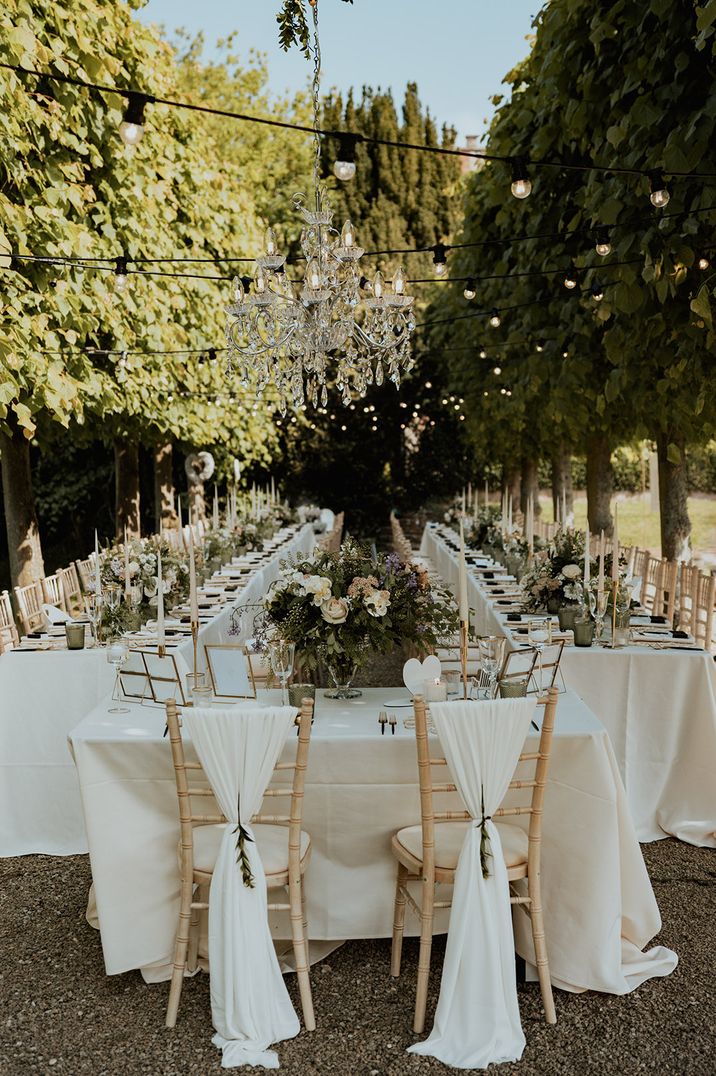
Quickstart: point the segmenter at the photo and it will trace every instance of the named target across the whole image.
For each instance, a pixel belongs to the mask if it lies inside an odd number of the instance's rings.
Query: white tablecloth
[[[8,651],[0,657],[0,857],[37,853],[65,855],[88,851],[75,768],[67,749],[67,733],[112,690],[114,670],[107,662],[104,649],[76,651]],[[258,601],[278,574],[280,560],[290,553],[310,553],[315,541],[311,526],[307,525],[296,531],[287,528],[268,543],[269,549],[288,539],[262,568],[251,575],[235,601],[222,608],[201,626],[199,657],[203,664],[203,644],[236,641],[228,634],[233,607]],[[192,646],[188,639],[177,648],[181,668],[189,670]],[[248,609],[241,619],[244,633],[250,629],[256,609]]]
[[[546,793],[542,875],[547,939],[554,983],[571,990],[592,989],[624,994],[646,978],[670,972],[675,958],[658,948],[647,954],[640,952],[661,927],[659,913],[629,815],[609,739],[601,725],[574,694],[560,696],[549,785]],[[395,873],[390,841],[395,830],[420,821],[414,732],[402,726],[412,708],[391,706],[391,701],[406,694],[391,688],[365,690],[362,698],[347,703],[318,697],[305,794],[304,827],[312,836],[313,853],[307,876],[309,935],[314,940],[383,937],[391,935]],[[110,975],[141,967],[149,977],[161,979],[172,956],[179,896],[177,802],[169,744],[162,736],[165,715],[160,708],[134,705],[130,714],[112,715],[101,705],[69,735],[78,771],[87,829],[96,902],[106,968]],[[529,961],[532,943],[523,913],[517,913],[518,949]],[[397,733],[381,735],[377,719],[380,708],[398,714]],[[288,923],[277,918],[272,925],[276,939],[290,937]],[[417,922],[408,914],[407,931],[418,933]],[[276,692],[259,692],[268,703],[278,700]]]
[[[578,694],[606,727],[611,739],[639,840],[650,841],[672,835],[693,844],[716,848],[716,666],[711,655],[702,651],[653,650],[639,645],[616,650],[593,647],[579,648],[570,645],[563,652],[561,668],[566,685]],[[505,634],[513,648],[525,639],[514,635],[496,597],[490,597],[475,574],[468,570],[469,605],[475,610],[474,628],[478,634]],[[442,528],[429,524],[424,533],[421,552],[431,559],[442,576],[454,587],[457,580],[457,557],[441,537]]]

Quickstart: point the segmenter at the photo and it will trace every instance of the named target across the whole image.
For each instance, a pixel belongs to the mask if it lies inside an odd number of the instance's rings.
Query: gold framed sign
[[[235,699],[256,698],[256,688],[252,664],[244,646],[228,644],[206,644],[204,648],[214,697],[220,698]]]
[[[143,650],[138,652],[141,656],[144,665],[145,673],[152,699],[156,703],[163,705],[172,698],[180,705],[187,705],[181,682],[181,677],[173,654],[160,655],[157,651],[147,651]]]

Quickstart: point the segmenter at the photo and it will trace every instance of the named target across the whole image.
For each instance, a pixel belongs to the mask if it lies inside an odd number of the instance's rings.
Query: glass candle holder
[[[193,706],[203,708],[212,705],[213,695],[211,687],[207,685],[198,685],[192,688],[191,695]]]
[[[289,706],[300,708],[305,697],[315,701],[316,690],[315,685],[306,683],[294,683],[288,687]]]
[[[79,650],[84,649],[85,643],[85,626],[83,623],[65,622],[65,632],[68,650]]]
[[[575,621],[573,630],[574,634],[574,645],[580,647],[591,647],[593,642],[595,631],[595,622],[590,618]]]
[[[423,685],[423,695],[426,702],[442,702],[447,701],[448,687],[447,682],[441,678],[433,678],[425,681]]]
[[[529,682],[528,678],[512,678],[499,681],[499,694],[501,698],[513,698],[526,697],[528,689]]]

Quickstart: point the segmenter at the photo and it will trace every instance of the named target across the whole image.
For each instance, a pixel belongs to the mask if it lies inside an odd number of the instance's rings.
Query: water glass
[[[542,675],[542,653],[545,645],[549,645],[552,640],[552,623],[551,616],[547,618],[537,618],[528,620],[528,639],[530,644],[537,651],[538,657],[539,678],[538,689],[541,694],[543,688]]]
[[[486,636],[478,639],[481,668],[488,674],[487,698],[492,698],[493,696],[498,673],[503,661],[506,640],[504,636]]]
[[[287,681],[293,670],[295,654],[295,644],[281,640],[277,640],[269,644],[269,658],[273,672],[280,680],[282,691],[282,705],[288,705]]]
[[[128,647],[124,640],[115,638],[110,640],[107,645],[106,656],[107,662],[113,665],[115,669],[115,682],[112,695],[112,700],[119,700],[121,697],[121,689],[120,668],[127,660],[129,653]],[[129,708],[122,706],[109,707],[109,713],[124,713],[129,712]]]

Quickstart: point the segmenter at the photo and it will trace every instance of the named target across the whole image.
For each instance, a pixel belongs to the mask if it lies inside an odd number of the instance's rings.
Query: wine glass
[[[126,661],[129,654],[129,650],[125,641],[120,638],[114,638],[108,641],[106,654],[107,662],[115,666],[115,680],[112,695],[112,700],[119,700],[121,697],[121,689],[120,668]],[[130,708],[122,706],[109,707],[109,713],[128,713]]]
[[[486,636],[478,639],[478,644],[481,666],[488,675],[488,685],[486,691],[486,698],[492,698],[494,691],[498,673],[502,663],[506,641],[504,636]]]
[[[537,652],[538,656],[539,678],[538,690],[541,695],[543,689],[542,684],[542,653],[545,645],[551,643],[552,623],[551,618],[537,618],[528,620],[528,639],[530,644]]]
[[[602,589],[594,598],[594,606],[592,611],[595,621],[595,641],[598,646],[606,645],[602,638],[604,630],[608,599],[609,595],[606,589]]]
[[[85,607],[92,629],[92,637],[94,647],[100,645],[99,636],[99,626],[101,621],[104,602],[103,593],[89,592],[84,599]]]
[[[288,705],[287,681],[293,670],[295,651],[295,644],[280,640],[269,643],[269,656],[272,669],[274,673],[280,680],[282,691],[282,705]]]

